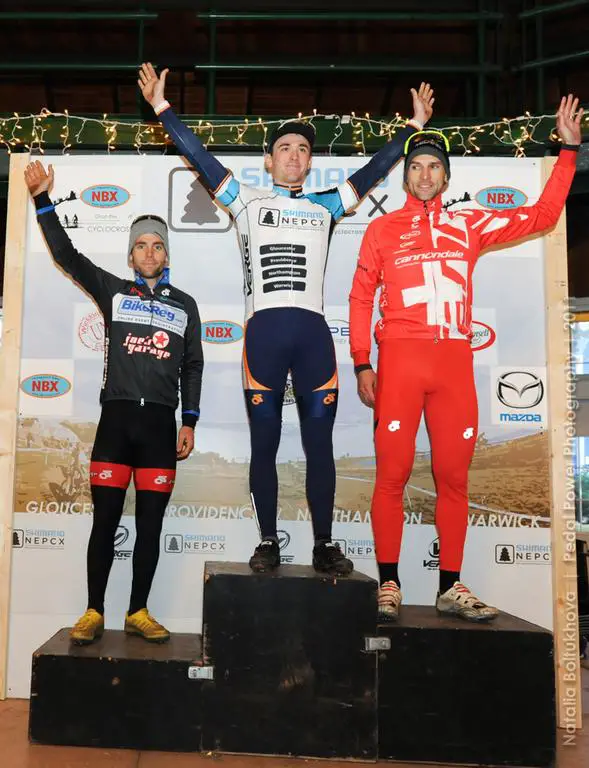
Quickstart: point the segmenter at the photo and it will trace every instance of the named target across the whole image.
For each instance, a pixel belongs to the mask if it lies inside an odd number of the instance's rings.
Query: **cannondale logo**
[[[115,537],[114,541],[115,547],[119,547],[123,545],[127,541],[129,537],[129,532],[127,528],[123,526],[118,526],[117,531],[116,529]]]
[[[473,437],[474,435],[474,428],[472,427],[468,427],[463,433],[463,438],[465,439],[469,439]]]
[[[400,421],[398,420],[394,420],[390,422],[388,426],[388,430],[392,432],[398,431],[400,428]]]
[[[280,550],[283,550],[287,548],[290,542],[291,538],[290,534],[286,531],[282,530],[278,530],[277,533],[278,541]]]
[[[520,409],[527,409],[536,407],[543,400],[544,390],[544,386],[542,381],[537,375],[530,372],[520,371],[511,371],[500,376],[497,381],[497,396],[501,403],[509,408]]]

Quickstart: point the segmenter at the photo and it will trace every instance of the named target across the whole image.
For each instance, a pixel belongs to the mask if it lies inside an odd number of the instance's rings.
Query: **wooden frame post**
[[[567,731],[567,737],[574,741],[575,730],[582,727],[581,675],[579,648],[576,553],[575,484],[572,459],[575,436],[575,398],[574,369],[570,347],[570,330],[573,317],[569,309],[567,265],[566,218],[564,212],[557,225],[545,238],[545,283],[549,432],[551,515],[552,573],[555,665],[557,708],[557,725]],[[555,158],[544,158],[542,168],[543,186],[547,180],[555,163]]]
[[[10,162],[4,281],[4,316],[2,344],[0,348],[0,699],[6,698],[10,589],[10,577],[14,504],[16,435],[17,431],[23,299],[28,191],[24,182],[23,173],[29,159],[29,154],[12,154]]]

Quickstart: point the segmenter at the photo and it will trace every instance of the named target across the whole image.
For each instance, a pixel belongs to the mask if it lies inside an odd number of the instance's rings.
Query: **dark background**
[[[436,120],[480,121],[525,113],[553,114],[561,94],[573,91],[589,104],[589,2],[578,0],[463,0],[399,2],[377,0],[325,2],[302,0],[296,5],[271,2],[124,0],[43,3],[0,1],[0,115],[67,109],[71,114],[137,116],[152,121],[153,114],[140,99],[136,83],[136,65],[144,59],[172,69],[166,93],[180,114],[224,116],[290,116],[318,109],[319,113],[389,115],[410,110],[408,88],[427,78],[436,88]],[[589,298],[589,270],[586,266],[589,245],[589,152],[584,152],[568,207],[570,295]],[[5,151],[0,147],[0,254],[4,251],[8,162]],[[258,12],[257,18],[210,20],[209,12]],[[315,14],[314,18],[286,18],[293,12]],[[197,68],[212,63],[223,66],[216,70]],[[45,13],[45,18],[26,17],[27,13]],[[395,18],[382,18],[382,14],[395,14]]]

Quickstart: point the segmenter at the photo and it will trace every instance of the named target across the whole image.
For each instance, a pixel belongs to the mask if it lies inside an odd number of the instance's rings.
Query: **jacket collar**
[[[429,201],[421,201],[409,193],[408,192],[405,204],[402,210],[415,215],[421,215],[440,214],[443,210],[442,196],[439,193],[436,197]]]
[[[303,188],[300,186],[294,187],[290,187],[274,183],[273,188],[273,192],[285,197],[294,198],[299,198],[303,196]]]
[[[169,275],[169,267],[165,267],[158,281],[155,285],[153,289],[153,293],[159,292],[166,286],[170,284]],[[143,287],[149,289],[146,282],[142,276],[135,270],[135,285]]]

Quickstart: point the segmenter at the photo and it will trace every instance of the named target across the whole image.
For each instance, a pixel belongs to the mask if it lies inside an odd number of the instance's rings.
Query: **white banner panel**
[[[76,247],[103,268],[127,276],[128,225],[140,212],[162,215],[170,222],[171,281],[196,299],[202,317],[205,364],[201,410],[194,455],[180,465],[161,540],[161,556],[150,600],[151,611],[173,631],[200,632],[202,576],[205,559],[248,560],[259,536],[248,493],[249,433],[242,393],[240,368],[244,327],[241,262],[235,231],[226,212],[216,207],[195,176],[177,157],[77,156],[53,158],[57,211]],[[55,267],[40,236],[31,205],[28,224],[20,415],[18,439],[9,677],[9,696],[29,696],[30,652],[56,630],[75,621],[86,605],[85,561],[92,509],[87,479],[87,465],[98,420],[104,337],[101,319],[90,299]],[[546,422],[543,239],[538,238],[493,252],[478,260],[474,280],[475,374],[479,399],[480,433],[470,475],[470,526],[462,576],[485,600],[543,626],[551,627],[548,461]],[[405,203],[400,165],[335,230],[331,243],[325,290],[326,317],[335,342],[341,392],[334,437],[337,477],[334,535],[360,571],[376,576],[369,511],[375,472],[371,412],[359,402],[348,345],[348,299],[361,239],[368,223]],[[405,494],[405,526],[400,569],[406,603],[433,604],[437,588],[438,550],[434,524],[435,498],[427,434],[422,423],[418,434],[415,466]],[[480,205],[506,208],[537,201],[540,191],[540,161],[532,159],[452,158],[452,183],[445,197],[450,209]],[[305,462],[291,386],[285,396],[283,433],[277,463],[280,486],[279,524],[282,553],[286,562],[311,563],[312,533],[304,491]],[[106,627],[122,627],[130,589],[134,493],[130,488],[117,536],[116,555],[107,592]],[[316,158],[308,182],[309,190],[337,185],[366,161],[362,158]],[[269,188],[271,180],[262,169],[262,156],[223,157],[240,181]]]

